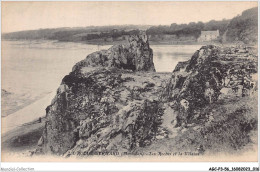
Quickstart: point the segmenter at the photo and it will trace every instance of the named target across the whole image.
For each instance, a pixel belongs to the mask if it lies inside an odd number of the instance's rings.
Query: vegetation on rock
[[[160,151],[165,145],[170,151],[177,150],[190,150],[201,154],[217,151],[235,151],[240,150],[254,142],[251,135],[257,128],[257,106],[252,102],[256,102],[257,80],[257,57],[248,47],[219,47],[211,45],[201,47],[188,61],[179,63],[172,73],[155,73],[151,53],[146,35],[130,36],[129,44],[114,46],[108,50],[103,50],[89,55],[83,60],[75,65],[72,72],[64,78],[51,105],[46,108],[46,124],[36,153],[51,153],[66,156],[88,156],[100,153],[127,152],[132,153],[136,151],[144,152],[149,151]],[[132,63],[140,58],[141,63]],[[134,67],[128,68],[129,64]],[[161,141],[166,141],[161,145]]]

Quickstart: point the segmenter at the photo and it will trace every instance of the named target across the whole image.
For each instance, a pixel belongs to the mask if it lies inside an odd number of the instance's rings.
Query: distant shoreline
[[[249,47],[256,46],[253,44],[247,44],[240,42],[242,41],[235,42],[231,42],[221,43],[217,41],[207,42],[195,42],[190,41],[185,42],[180,41],[176,43],[173,43],[173,41],[153,41],[149,40],[149,44],[152,45],[209,45],[228,46],[232,46],[241,45],[241,44]],[[46,39],[4,39],[3,37],[2,41],[55,41],[61,43],[78,43],[88,45],[95,45],[99,46],[112,45],[110,46],[122,44],[126,41],[125,40],[121,41],[116,41],[106,42],[97,40],[89,41],[65,41]]]
[[[98,45],[102,46],[103,45],[116,45],[121,44],[125,42],[125,40],[123,41],[101,41],[97,40],[89,41],[62,41],[58,40],[44,39],[2,39],[2,41],[56,41],[62,43],[67,43],[65,42],[72,43],[79,43],[83,44]],[[149,40],[149,44],[152,45],[192,45],[215,44],[221,45],[221,43],[219,42],[213,41],[215,42],[201,42],[189,41],[185,42],[180,41],[176,43],[175,41],[175,44],[172,40],[166,41],[155,41]]]

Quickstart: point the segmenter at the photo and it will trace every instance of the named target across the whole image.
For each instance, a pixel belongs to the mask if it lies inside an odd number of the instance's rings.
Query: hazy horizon
[[[152,26],[159,25],[169,25],[173,23],[182,24],[187,24],[191,22],[207,22],[211,20],[216,20],[231,19],[236,16],[241,14],[245,10],[258,6],[257,1],[241,1],[225,2],[221,1],[215,2],[173,2],[150,2],[144,1],[126,2],[122,1],[116,2],[108,2],[104,1],[96,2],[73,2],[2,2],[2,33],[15,32],[19,31],[45,29],[82,27],[99,26],[128,25],[148,25]]]

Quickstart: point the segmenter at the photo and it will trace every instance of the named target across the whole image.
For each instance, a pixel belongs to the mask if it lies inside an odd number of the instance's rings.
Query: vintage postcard
[[[155,161],[166,162],[258,162],[258,1],[208,1],[198,2],[194,1],[184,2],[173,1],[101,2],[1,2],[2,17],[1,50],[1,157],[4,162],[24,161],[53,162],[59,161],[98,162],[116,161],[135,162]]]

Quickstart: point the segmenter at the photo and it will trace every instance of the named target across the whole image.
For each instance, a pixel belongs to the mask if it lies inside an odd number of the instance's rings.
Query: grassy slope
[[[174,138],[170,139],[168,138],[155,141],[151,146],[144,148],[139,148],[133,151],[140,152],[146,152],[144,153],[153,152],[178,152],[176,151],[186,152],[184,151],[197,152],[203,154],[210,154],[223,153],[238,154],[253,148],[257,143],[257,100],[257,93],[253,97],[236,97],[228,98],[220,100],[216,103],[209,106],[203,109],[205,114],[210,111],[213,112],[214,117],[211,121],[207,120],[200,124],[203,121],[194,121],[193,125],[187,128],[179,128],[178,135]]]

